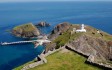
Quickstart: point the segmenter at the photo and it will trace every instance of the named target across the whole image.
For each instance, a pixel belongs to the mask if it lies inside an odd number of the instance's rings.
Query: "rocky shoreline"
[[[41,21],[43,22],[39,22],[39,23],[35,25],[31,23],[27,23],[22,25],[15,26],[11,31],[12,34],[17,37],[28,38],[32,38],[37,37],[42,34],[41,33],[40,27],[49,27],[51,25],[49,23],[45,22]]]

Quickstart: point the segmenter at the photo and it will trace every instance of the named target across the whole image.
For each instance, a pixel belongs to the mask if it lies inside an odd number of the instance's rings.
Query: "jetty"
[[[47,40],[40,39],[42,40],[33,40],[27,41],[23,41],[11,42],[4,42],[2,43],[1,41],[1,45],[10,45],[23,43],[29,43],[38,42],[40,46],[41,45],[44,43],[47,43],[52,41],[45,39]]]

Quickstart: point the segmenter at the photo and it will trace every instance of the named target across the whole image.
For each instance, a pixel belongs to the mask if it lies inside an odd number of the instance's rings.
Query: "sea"
[[[36,24],[42,21],[44,21],[50,24],[52,26],[48,27],[45,27],[41,28],[41,31],[45,34],[49,34],[57,24],[64,22],[68,22],[74,24],[84,24],[92,26],[96,28],[104,31],[110,34],[112,34],[112,2],[104,1],[94,2],[86,1],[80,2],[82,1],[76,2],[68,1],[63,2],[59,1],[61,2],[14,2],[0,3],[0,42],[6,42],[23,41],[27,39],[25,39],[16,37],[9,32],[15,26],[27,23],[31,23]],[[26,43],[28,44],[20,44],[1,46],[0,44],[0,70],[12,70],[12,69],[25,63],[32,60],[38,55],[45,49],[45,46],[39,46],[36,48],[33,47],[35,46],[31,43]]]

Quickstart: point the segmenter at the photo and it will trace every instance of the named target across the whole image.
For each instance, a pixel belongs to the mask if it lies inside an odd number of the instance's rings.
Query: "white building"
[[[81,29],[77,29],[76,32],[86,32],[86,29],[83,27],[85,27],[83,23],[81,26]]]

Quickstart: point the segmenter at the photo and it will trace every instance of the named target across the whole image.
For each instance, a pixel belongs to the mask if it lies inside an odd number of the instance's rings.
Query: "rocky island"
[[[26,38],[37,37],[39,35],[40,35],[39,29],[35,27],[32,23],[28,23],[26,24],[20,25],[13,28],[12,30],[12,34],[13,34],[18,37]]]
[[[26,70],[32,68],[31,70],[34,70],[39,69],[36,66],[46,63],[47,63],[47,62],[44,57],[48,57],[53,55],[49,55],[51,54],[58,51],[61,51],[63,48],[78,54],[86,58],[86,61],[85,59],[84,64],[88,64],[88,63],[99,67],[103,67],[103,69],[107,69],[112,69],[112,60],[111,62],[112,58],[112,35],[109,34],[101,30],[99,30],[90,26],[86,25],[83,27],[82,28],[86,29],[86,32],[79,32],[76,30],[81,28],[81,25],[79,24],[73,24],[66,22],[63,23],[59,24],[53,29],[51,33],[48,37],[52,42],[48,44],[46,44],[46,47],[42,54],[41,54],[37,56],[41,58],[41,60],[37,62],[33,62],[23,65],[16,69],[14,70]],[[69,58],[67,58],[64,60],[69,59],[73,61],[66,63],[72,65],[70,66],[75,66],[71,63],[76,61],[71,57]],[[86,65],[84,68],[87,70],[90,70],[88,69],[90,68],[88,67],[87,69]],[[40,70],[42,69],[41,67],[45,67],[45,65],[41,66],[40,68],[39,66]],[[79,65],[79,69],[80,69],[80,63],[76,64]],[[61,58],[59,58],[59,60],[63,59],[63,57]],[[65,55],[69,57],[71,55]],[[95,70],[94,68],[92,69],[90,69],[91,70]],[[102,69],[98,69],[98,70],[102,70]],[[51,59],[52,61],[53,59],[52,60],[53,56]],[[61,55],[64,56],[64,54]],[[33,68],[36,67],[36,68],[37,69]],[[64,53],[66,54],[65,51]],[[49,60],[48,63],[49,65]],[[72,56],[74,56],[73,54]],[[65,70],[67,70],[66,68]],[[54,60],[55,61],[55,58]]]
[[[46,27],[50,26],[50,24],[46,22],[42,21],[43,22],[40,22],[34,26],[41,27]]]

